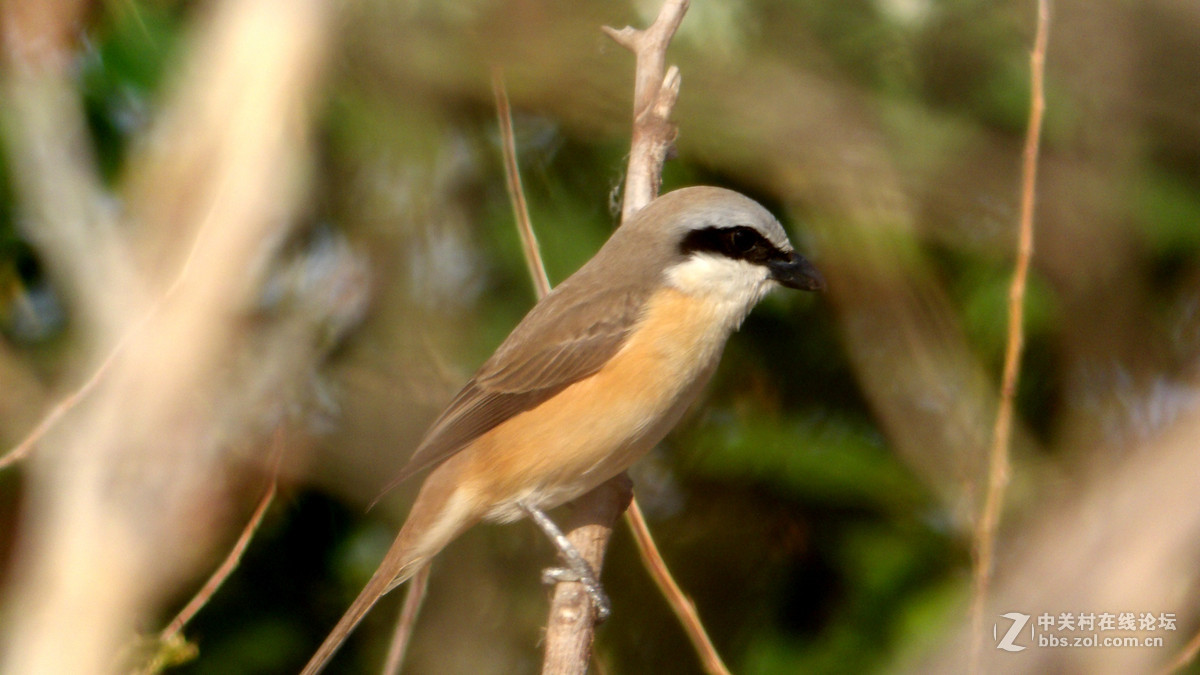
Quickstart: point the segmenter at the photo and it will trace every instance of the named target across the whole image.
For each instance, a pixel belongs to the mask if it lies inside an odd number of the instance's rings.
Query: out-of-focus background
[[[611,232],[629,139],[633,57],[602,34],[600,26],[648,25],[658,2],[208,0],[7,0],[0,8],[6,50],[0,119],[0,439],[8,452],[63,403],[71,406],[21,461],[0,471],[0,670],[13,673],[129,671],[137,635],[157,633],[231,547],[282,451],[280,490],[237,571],[183,632],[199,651],[175,673],[281,673],[297,671],[371,573],[405,515],[415,480],[366,511],[436,413],[535,301],[505,190],[492,78],[500,70],[513,103],[521,175],[552,283],[565,279]],[[634,472],[636,491],[665,555],[734,673],[964,671],[969,642],[980,638],[991,672],[1153,672],[1177,658],[1198,629],[1200,532],[1200,156],[1200,4],[1187,0],[1060,0],[1053,2],[1035,240],[1008,497],[983,637],[970,629],[970,537],[981,500],[1004,343],[1035,12],[1033,0],[694,0],[668,55],[682,73],[677,154],[665,167],[664,190],[695,184],[731,186],[764,202],[829,280],[822,296],[778,292],[755,311],[731,342],[709,394]],[[536,673],[548,592],[537,581],[554,552],[530,524],[475,528],[439,556],[405,673]],[[597,633],[595,673],[700,673],[699,663],[619,528],[603,576],[616,613]],[[328,672],[376,672],[397,612],[395,593],[355,633]],[[1164,639],[1161,646],[1051,649],[1036,640],[1090,635]],[[1137,629],[1064,629],[1060,615],[1134,614]],[[996,648],[1015,612],[1031,617],[1014,653]]]

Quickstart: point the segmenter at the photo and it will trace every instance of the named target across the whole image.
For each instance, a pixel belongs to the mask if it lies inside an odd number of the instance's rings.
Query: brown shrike
[[[810,263],[793,250],[781,225],[764,207],[734,191],[710,187],[691,187],[661,195],[621,226],[591,260],[537,303],[434,422],[393,485],[431,467],[403,527],[375,573],[307,665],[304,675],[318,672],[375,602],[414,574],[454,538],[481,520],[508,523],[530,515],[561,547],[564,541],[544,512],[580,496],[627,469],[667,434],[711,377],[727,339],[766,292],[777,284],[796,289],[821,290],[825,283]],[[602,619],[608,605],[590,569],[573,550],[563,550],[572,573],[589,589]]]

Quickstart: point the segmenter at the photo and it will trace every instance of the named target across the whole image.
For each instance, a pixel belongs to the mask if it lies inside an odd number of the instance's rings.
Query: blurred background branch
[[[290,312],[251,335],[243,326],[259,302],[260,288],[297,208],[305,145],[305,107],[319,72],[326,21],[320,2],[255,1],[213,5],[197,26],[171,92],[137,156],[131,157],[118,193],[105,186],[90,150],[82,100],[67,66],[86,7],[78,3],[5,3],[8,19],[27,21],[19,32],[7,31],[6,89],[10,102],[6,140],[21,206],[20,223],[71,316],[81,371],[105,364],[83,392],[91,395],[49,430],[29,463],[12,571],[5,597],[4,672],[109,672],[120,650],[220,543],[238,502],[236,469],[255,465],[251,452],[270,418],[285,419],[280,389],[291,389],[318,352],[316,317]],[[265,351],[252,367],[237,367],[256,347]],[[110,361],[106,351],[129,344]]]

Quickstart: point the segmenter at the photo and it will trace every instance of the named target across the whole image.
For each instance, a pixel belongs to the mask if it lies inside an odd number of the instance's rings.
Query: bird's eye
[[[728,236],[728,244],[731,252],[740,256],[743,256],[751,251],[757,243],[758,238],[748,228],[741,227],[731,230]]]

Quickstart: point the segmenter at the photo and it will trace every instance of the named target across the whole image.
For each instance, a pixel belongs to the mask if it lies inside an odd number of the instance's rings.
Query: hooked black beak
[[[790,251],[783,257],[771,260],[767,264],[771,278],[786,287],[794,289],[812,291],[823,291],[826,285],[823,276],[810,262],[794,251]]]

